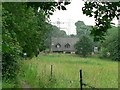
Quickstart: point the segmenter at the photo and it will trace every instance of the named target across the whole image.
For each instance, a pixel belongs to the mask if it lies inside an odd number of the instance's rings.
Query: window
[[[59,44],[60,43],[56,44],[56,46],[54,47],[59,48],[62,46]]]
[[[65,48],[70,48],[70,44],[68,42],[65,46]]]

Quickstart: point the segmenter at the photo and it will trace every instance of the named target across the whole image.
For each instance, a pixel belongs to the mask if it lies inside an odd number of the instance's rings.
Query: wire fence
[[[79,75],[79,80],[71,80],[60,78],[59,79],[60,81],[58,82],[66,82],[71,84],[74,83],[79,83],[80,85],[80,90],[83,90],[83,86],[86,87],[93,89],[100,90],[98,89],[97,88],[93,86],[88,84],[88,83],[83,82],[82,71],[81,69],[79,73],[80,77]],[[53,78],[53,65],[49,66],[51,67],[50,70],[51,70],[50,73],[51,77],[49,81],[51,82]]]

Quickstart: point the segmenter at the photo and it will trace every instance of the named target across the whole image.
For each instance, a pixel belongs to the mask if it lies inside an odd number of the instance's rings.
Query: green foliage
[[[13,29],[10,28],[13,28],[14,20],[12,16],[13,15],[8,12],[8,11],[3,8],[2,19],[3,24],[2,29],[3,29],[2,36],[3,41],[2,46],[2,64],[3,68],[2,71],[3,77],[10,78],[8,79],[14,78],[15,78],[15,77],[17,73],[17,72],[14,71],[18,70],[18,66],[17,63],[16,58],[18,58],[19,54],[20,54],[22,49],[21,48],[18,41],[17,42],[16,34]]]
[[[74,24],[76,25],[77,36],[79,37],[83,35],[90,35],[90,30],[93,29],[89,26],[85,25],[83,21],[78,21]]]
[[[12,3],[8,2],[2,4],[3,8],[2,9],[2,28],[3,30],[2,35],[3,41],[2,45],[3,53],[2,52],[3,57],[2,61],[3,67],[3,77],[10,79],[15,78],[17,73],[16,71],[19,70],[19,66],[17,62],[19,59],[23,54],[23,53],[27,53],[27,57],[33,58],[31,57],[36,56],[37,56],[39,52],[40,51],[44,50],[46,48],[44,44],[44,43],[46,39],[46,34],[51,28],[47,22],[48,21],[47,16],[52,15],[52,14],[58,6],[62,4],[63,2],[62,3],[58,5],[58,3],[56,2],[47,2],[49,3],[41,2],[37,3],[33,2],[24,2],[18,3],[16,2]],[[38,8],[39,7],[41,8],[40,12],[37,12]],[[68,3],[66,4],[62,5],[64,6],[70,4]],[[63,32],[62,33],[63,35]]]
[[[119,10],[120,5],[120,1],[116,2],[108,2],[110,1],[106,2],[100,2],[102,1],[98,2],[100,1],[96,2],[93,2],[85,1],[84,7],[82,8],[83,14],[87,15],[85,16],[94,17],[95,19],[95,24],[96,24],[93,28],[91,32],[91,33],[94,37],[94,40],[98,41],[99,40],[103,40],[105,39],[104,35],[105,36],[108,29],[111,28],[111,24],[114,24],[110,22],[116,17],[118,19],[120,18],[118,17],[120,14],[119,15],[120,9]]]
[[[107,34],[105,38],[106,39],[102,44],[102,49],[101,53],[102,55],[100,56],[110,58],[113,60],[119,61],[120,60],[119,55],[119,51],[118,47],[119,49],[118,35],[118,28],[116,27],[112,27],[114,28],[109,29]],[[110,53],[110,55],[106,55],[109,53]]]
[[[63,37],[67,36],[65,31],[61,30],[57,27],[56,26],[52,26],[52,31],[50,33],[51,37]]]
[[[8,3],[3,3],[3,10],[2,14],[3,22],[3,30],[2,35],[3,41],[2,45],[3,53],[3,58],[2,62],[3,66],[3,77],[8,78],[15,78],[17,73],[18,72],[14,72],[19,69],[17,62],[19,56],[25,51],[28,55],[29,57],[36,53],[36,49],[37,49],[39,44],[37,43],[39,39],[37,39],[39,36],[38,28],[37,17],[36,19],[35,14],[32,9],[33,8],[26,9],[26,6],[22,3],[12,3],[14,4]],[[10,8],[15,8],[17,9],[12,9]],[[33,49],[34,46],[34,51]],[[19,18],[18,16],[19,14]]]
[[[53,15],[53,12],[57,9],[62,10],[66,10],[66,7],[65,6],[70,4],[70,1],[66,0],[63,0],[59,2],[55,2],[56,1],[52,0],[53,2],[49,1],[51,2],[48,1],[47,3],[45,2],[29,2],[27,3],[27,7],[33,7],[35,11],[36,9],[37,11],[38,7],[42,10],[43,10],[45,15],[49,18],[50,15]]]
[[[15,87],[15,83],[11,80],[10,82],[10,80],[6,80],[2,79],[2,84],[1,89],[8,88],[14,88]]]
[[[26,52],[28,57],[33,57],[33,56],[38,54],[37,52],[44,49],[42,43],[44,42],[44,38],[43,37],[45,33],[48,29],[44,28],[46,27],[45,17],[42,12],[36,15],[34,11],[31,7],[27,8],[26,5],[27,4],[21,3],[3,3],[2,18],[3,18],[2,23],[3,23],[2,30],[3,28],[2,37],[3,41],[2,46],[3,56],[2,60],[3,68],[3,77],[10,79],[16,77],[17,72],[14,72],[19,69],[17,62],[18,58],[22,53]],[[14,11],[13,9],[14,7]]]
[[[75,47],[77,50],[77,54],[84,56],[85,56],[91,53],[93,49],[93,45],[96,43],[93,43],[92,38],[90,35],[91,29],[92,29],[91,26],[89,26],[85,25],[83,21],[78,21],[74,24],[76,25],[77,37],[79,37],[79,40],[75,46]]]
[[[67,35],[65,31],[59,29],[57,26],[49,25],[48,29],[49,27],[49,30],[46,34],[45,46],[48,48],[51,46],[51,38],[54,37],[67,37]]]
[[[76,51],[77,49],[77,54],[81,55],[85,57],[88,55],[90,55],[93,50],[93,43],[91,39],[89,37],[85,36],[81,36],[79,40],[75,45]]]

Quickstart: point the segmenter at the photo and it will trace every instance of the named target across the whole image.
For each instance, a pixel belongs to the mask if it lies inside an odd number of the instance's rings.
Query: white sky
[[[95,25],[95,21],[93,17],[89,17],[85,15],[83,15],[82,10],[83,5],[84,7],[84,2],[81,0],[73,0],[70,2],[72,3],[66,6],[67,10],[62,11],[64,10],[56,10],[52,16],[51,14],[50,20],[51,18],[51,22],[55,22],[58,21],[58,17],[60,22],[64,22],[64,24],[61,24],[60,26],[61,28],[65,28],[67,29],[62,29],[60,30],[65,30],[67,34],[76,34],[76,29],[75,22],[80,21],[85,21],[83,22],[87,25]],[[118,22],[117,19],[113,20],[113,21],[117,26]]]

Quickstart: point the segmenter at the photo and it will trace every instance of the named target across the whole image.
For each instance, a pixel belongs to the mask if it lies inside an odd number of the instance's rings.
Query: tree
[[[26,3],[27,4],[27,7],[33,7],[35,11],[36,12],[38,10],[39,7],[41,10],[44,11],[45,16],[47,16],[48,19],[50,15],[53,15],[53,13],[56,9],[59,9],[59,10],[66,10],[66,7],[65,6],[70,4],[70,1],[69,0],[61,0],[59,2],[55,2],[54,0],[51,1],[50,2],[48,1],[48,2],[28,2],[28,3]],[[53,2],[52,2],[53,1]]]
[[[106,2],[102,2],[96,1],[98,2],[90,1],[92,2],[86,1],[85,2],[83,9],[82,7],[83,14],[84,14],[90,17],[94,17],[95,19],[95,25],[92,30],[91,33],[94,37],[94,40],[99,41],[99,40],[103,40],[105,39],[104,36],[105,36],[108,29],[111,28],[111,24],[114,24],[110,22],[116,17],[118,19],[119,19],[120,11],[119,6],[120,8],[120,1],[116,2],[108,2],[110,1]]]
[[[90,38],[84,35],[82,36],[81,36],[79,40],[75,45],[76,51],[77,49],[77,54],[81,55],[85,57],[88,55],[90,55],[93,50],[92,40],[90,39],[88,39]]]
[[[110,30],[109,28],[107,34],[105,38],[106,40],[102,43],[101,48],[102,46],[101,55],[102,57],[109,58],[113,60],[118,61],[120,60],[119,57],[119,51],[118,46],[120,43],[118,41],[118,28],[116,27],[112,27]]]
[[[75,23],[77,34],[78,38],[79,37],[83,35],[87,35],[90,36],[90,32],[91,28],[90,26],[85,25],[83,21],[78,21]]]

